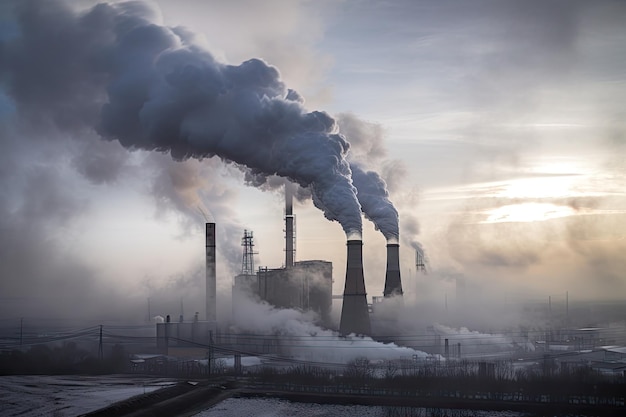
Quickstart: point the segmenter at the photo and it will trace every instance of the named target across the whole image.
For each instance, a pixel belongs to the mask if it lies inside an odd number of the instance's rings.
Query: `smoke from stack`
[[[374,171],[365,171],[355,164],[351,164],[353,182],[358,191],[357,196],[363,212],[368,219],[373,222],[377,230],[381,231],[387,240],[387,261],[384,291],[384,297],[403,296],[399,260],[399,235],[398,212],[390,201],[385,181]]]
[[[42,2],[16,2],[14,10],[16,27],[12,34],[0,39],[0,79],[6,82],[6,92],[14,103],[18,117],[27,122],[51,123],[62,130],[96,129],[103,138],[119,141],[125,148],[151,150],[168,153],[176,160],[217,156],[244,166],[256,174],[282,176],[310,190],[315,206],[322,210],[326,218],[339,222],[349,237],[361,235],[361,214],[346,155],[350,145],[338,131],[335,120],[325,112],[305,110],[302,98],[283,84],[277,69],[258,59],[251,59],[239,65],[228,65],[218,62],[211,54],[194,43],[193,35],[181,28],[169,28],[154,23],[149,9],[143,2],[100,4],[80,14],[63,2]]]
[[[366,218],[374,223],[375,227],[383,234],[389,243],[397,243],[399,238],[398,212],[389,198],[389,193],[385,182],[376,171],[364,171],[358,164],[351,164],[352,176],[353,183],[357,190],[357,197]]]

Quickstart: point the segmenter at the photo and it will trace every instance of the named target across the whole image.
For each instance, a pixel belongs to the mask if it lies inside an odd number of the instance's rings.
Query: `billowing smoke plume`
[[[351,164],[353,184],[358,190],[357,197],[366,218],[373,222],[377,230],[381,231],[385,238],[389,241],[397,242],[399,237],[398,214],[397,210],[389,199],[389,195],[385,181],[374,171],[365,171],[359,166],[355,164]]]
[[[390,199],[390,191],[394,188],[399,189],[401,180],[407,175],[403,165],[400,161],[393,161],[388,159],[384,143],[384,131],[380,125],[362,120],[351,113],[341,113],[337,118],[341,132],[346,135],[351,144],[349,160],[352,171],[353,184],[357,189],[357,196],[365,217],[374,223],[376,229],[380,231],[390,243],[399,243],[399,218],[398,211]]]
[[[363,120],[350,113],[342,113],[337,116],[337,121],[341,131],[347,138],[351,144],[349,160],[353,173],[353,182],[358,191],[357,195],[364,214],[388,240],[397,243],[399,239],[399,210],[402,218],[402,241],[416,249],[421,246],[417,238],[419,234],[419,224],[415,216],[414,210],[417,203],[414,192],[403,181],[407,176],[406,168],[403,162],[389,158],[385,145],[384,131],[381,125]],[[391,204],[390,193],[393,194],[395,204]],[[360,175],[364,170],[367,175]],[[359,167],[361,172],[356,172]]]
[[[141,3],[99,4],[84,13],[76,13],[62,2],[16,2],[15,10],[17,25],[12,34],[0,40],[0,76],[20,118],[26,121],[46,122],[62,129],[95,128],[102,137],[118,141],[129,149],[154,150],[171,154],[174,159],[203,158],[214,156],[246,166],[251,172],[284,177],[310,190],[314,203],[328,219],[340,222],[346,234],[361,233],[360,209],[346,156],[350,145],[338,131],[335,120],[323,111],[306,112],[299,95],[285,86],[275,68],[258,59],[252,59],[236,66],[220,63],[208,52],[195,44],[192,35],[180,28],[169,28],[153,23],[154,18],[148,7]]]
[[[275,175],[269,176],[251,172],[251,171],[244,168],[244,178],[246,185],[253,186],[265,191],[278,191],[282,193],[285,189],[285,185],[289,185],[293,196],[298,202],[303,202],[312,198],[311,193],[309,189],[293,183],[286,179]]]

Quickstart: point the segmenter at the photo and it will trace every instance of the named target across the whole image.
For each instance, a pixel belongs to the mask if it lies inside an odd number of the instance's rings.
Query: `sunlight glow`
[[[555,198],[570,197],[575,194],[574,187],[580,179],[578,176],[556,176],[554,177],[547,177],[525,178],[509,181],[496,195],[497,197],[514,198]]]
[[[577,211],[570,207],[545,203],[522,203],[520,204],[506,205],[487,211],[488,218],[480,223],[525,222],[529,222],[542,221],[575,215]]]

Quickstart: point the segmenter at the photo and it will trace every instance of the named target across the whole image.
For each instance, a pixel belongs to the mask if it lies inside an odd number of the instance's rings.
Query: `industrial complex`
[[[254,239],[252,231],[244,230],[242,240],[242,272],[233,278],[232,296],[233,300],[233,317],[237,319],[239,302],[244,298],[266,303],[278,309],[290,309],[314,313],[314,323],[324,329],[338,330],[341,335],[357,335],[372,336],[370,317],[372,306],[368,304],[363,270],[362,241],[353,239],[347,241],[346,271],[345,284],[339,329],[334,329],[331,322],[333,271],[332,262],[324,260],[296,260],[296,242],[293,209],[293,197],[289,187],[285,185],[285,251],[284,266],[277,268],[261,267],[255,268],[254,255]],[[192,321],[184,321],[182,315],[178,322],[172,321],[170,316],[162,323],[157,323],[157,344],[159,352],[170,353],[178,348],[202,345],[218,345],[252,353],[267,353],[269,343],[252,343],[246,338],[244,349],[232,340],[232,330],[224,328],[229,324],[219,322],[216,311],[216,223],[205,223],[206,245],[206,278],[205,282],[206,302],[204,320],[197,314]],[[398,299],[403,295],[400,272],[398,243],[389,243],[387,247],[387,264],[384,297]],[[269,344],[278,349],[281,343],[277,340]],[[241,334],[234,339],[243,339]]]
[[[449,327],[435,323],[421,330],[420,336],[405,337],[407,333],[397,319],[404,306],[398,242],[388,241],[384,291],[382,295],[371,297],[372,303],[368,302],[363,269],[363,241],[349,238],[346,243],[346,273],[343,295],[332,295],[333,264],[326,260],[296,260],[296,241],[292,197],[287,187],[285,194],[285,249],[284,266],[272,268],[255,266],[254,236],[252,231],[244,230],[241,240],[242,252],[241,271],[232,280],[232,322],[221,321],[216,314],[216,223],[206,223],[206,309],[204,314],[196,313],[192,320],[172,320],[170,316],[161,323],[156,323],[157,354],[188,358],[211,358],[233,355],[241,366],[241,356],[269,355],[284,358],[294,357],[293,340],[280,329],[276,329],[274,334],[268,334],[267,329],[243,330],[236,325],[249,319],[239,307],[245,303],[265,304],[276,310],[287,309],[309,314],[312,325],[334,338],[353,343],[354,339],[367,340],[377,344],[379,352],[384,346],[391,346],[406,357],[411,351],[413,359],[459,360],[463,359],[498,360],[503,358],[525,360],[554,352],[572,352],[566,362],[574,362],[583,357],[573,352],[588,350],[600,359],[605,358],[607,352],[620,351],[621,333],[601,327],[576,327],[575,313],[566,305],[564,314],[553,313],[551,303],[547,312],[540,306],[526,305],[525,310],[527,315],[551,320],[546,326],[540,325],[533,329],[524,329],[509,335],[482,333]],[[331,320],[332,299],[342,300],[339,326]],[[417,250],[415,259],[417,270],[424,268],[423,252]],[[464,291],[464,281],[457,282],[457,291]],[[306,343],[314,343],[311,337]]]

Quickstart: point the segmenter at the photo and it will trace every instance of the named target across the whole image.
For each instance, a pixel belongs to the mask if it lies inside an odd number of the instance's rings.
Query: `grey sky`
[[[335,116],[354,148],[350,156],[370,164],[386,181],[400,217],[403,275],[410,280],[414,254],[405,243],[420,240],[430,258],[429,293],[433,298],[455,290],[447,276],[462,276],[486,291],[509,291],[534,297],[567,289],[581,297],[613,297],[626,289],[623,254],[626,249],[626,159],[626,115],[626,4],[621,1],[342,1],[201,2],[191,1],[158,1],[149,6],[155,22],[169,26],[184,25],[221,62],[235,65],[255,57],[277,67],[285,84],[303,94],[307,111],[324,110]],[[282,203],[277,191],[263,192],[244,185],[243,172],[215,159],[178,164],[160,155],[126,150],[116,142],[102,141],[96,133],[101,107],[113,94],[102,87],[108,82],[73,60],[74,54],[88,55],[107,39],[72,37],[83,29],[68,27],[53,40],[26,36],[30,54],[0,65],[0,186],[1,190],[0,297],[23,300],[10,306],[11,314],[22,315],[42,298],[84,300],[86,294],[127,294],[130,312],[132,303],[171,286],[171,281],[193,283],[202,262],[201,216],[195,207],[202,204],[223,228],[221,286],[227,289],[240,256],[238,243],[243,226],[255,230],[262,265],[279,266],[282,258]],[[337,292],[341,291],[345,239],[336,223],[327,222],[307,200],[298,206],[298,258],[333,260]],[[366,279],[370,296],[383,292],[384,241],[365,220]],[[4,43],[21,33],[8,12],[14,3],[3,3],[0,38]],[[86,9],[97,2],[67,2],[73,8]],[[48,22],[67,17],[52,12],[41,19]],[[124,257],[129,248],[116,239],[138,249],[131,259]],[[54,311],[54,301],[40,311]],[[125,94],[139,82],[117,92]],[[82,308],[97,310],[91,301]],[[100,237],[98,246],[88,236]]]

